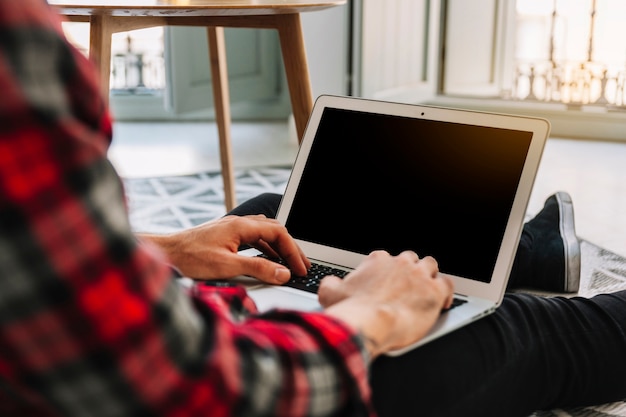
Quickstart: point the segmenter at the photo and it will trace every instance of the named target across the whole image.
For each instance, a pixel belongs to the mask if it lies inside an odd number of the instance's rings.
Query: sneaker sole
[[[569,292],[578,292],[580,284],[580,243],[575,232],[574,219],[574,212],[571,198],[567,193],[561,192],[556,192],[556,198],[559,209],[561,220],[559,224],[560,233],[563,240],[566,263],[565,274],[564,291]]]

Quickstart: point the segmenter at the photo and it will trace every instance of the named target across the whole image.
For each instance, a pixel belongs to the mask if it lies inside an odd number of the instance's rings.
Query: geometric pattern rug
[[[223,181],[220,173],[199,173],[199,174],[153,178],[140,178],[124,179],[130,214],[130,220],[133,230],[137,232],[168,233],[194,226],[222,216],[226,213],[224,204]],[[263,192],[283,193],[291,171],[291,167],[266,167],[235,170],[235,188],[237,205]]]
[[[168,233],[194,226],[225,215],[223,188],[220,172],[156,178],[140,178],[124,179],[125,186],[130,213],[130,220],[133,230],[137,232]],[[588,296],[600,293],[626,289],[626,259],[583,239],[581,243],[581,282],[579,295]],[[291,171],[291,167],[265,167],[235,170],[236,196],[238,204],[263,192],[283,193]],[[567,410],[558,410],[535,412],[531,417],[626,417],[626,401],[597,406]]]

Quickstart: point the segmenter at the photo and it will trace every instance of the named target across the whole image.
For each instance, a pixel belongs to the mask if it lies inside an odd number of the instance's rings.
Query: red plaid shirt
[[[188,417],[198,415],[225,416],[263,415],[284,416],[359,415],[372,414],[367,381],[367,364],[360,339],[340,323],[324,315],[277,311],[262,315],[242,314],[253,308],[242,289],[197,287],[188,294],[174,278],[160,252],[137,241],[130,231],[121,182],[106,157],[112,131],[110,119],[97,87],[94,67],[64,39],[58,17],[43,0],[0,0],[0,416],[137,416],[162,415]]]

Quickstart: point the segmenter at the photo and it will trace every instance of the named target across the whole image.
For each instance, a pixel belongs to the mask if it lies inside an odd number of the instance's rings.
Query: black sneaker
[[[525,224],[523,230],[509,282],[509,288],[527,287],[554,292],[578,292],[580,283],[580,244],[575,232],[573,204],[570,196],[565,192],[557,192],[547,199],[542,210],[531,220]]]

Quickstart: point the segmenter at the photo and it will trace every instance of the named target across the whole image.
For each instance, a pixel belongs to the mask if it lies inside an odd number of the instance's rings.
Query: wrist
[[[360,335],[367,350],[372,358],[388,351],[393,347],[391,338],[396,318],[395,308],[388,304],[383,304],[375,305],[367,302],[348,299],[332,306],[327,309],[326,313],[331,315],[341,320],[351,327]]]

